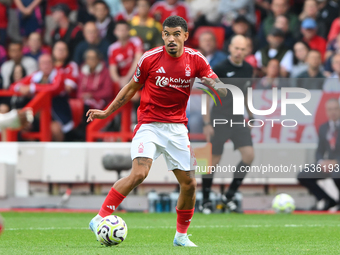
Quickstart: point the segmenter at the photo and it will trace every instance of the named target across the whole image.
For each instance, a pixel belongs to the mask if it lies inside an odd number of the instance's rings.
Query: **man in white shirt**
[[[10,85],[10,77],[14,69],[15,65],[22,65],[22,66],[25,70],[27,75],[29,75],[38,70],[38,68],[37,61],[31,57],[25,56],[23,56],[22,49],[22,43],[18,42],[11,42],[8,47],[8,52],[9,60],[3,63],[1,67],[1,75],[3,79],[3,89],[7,89]]]

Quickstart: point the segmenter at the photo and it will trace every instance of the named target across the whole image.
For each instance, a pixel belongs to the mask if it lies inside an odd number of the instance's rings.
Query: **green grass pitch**
[[[173,247],[172,243],[175,232],[176,214],[118,213],[126,222],[128,227],[127,239],[120,246],[110,247],[103,247],[96,241],[93,233],[88,230],[88,224],[94,214],[86,213],[5,212],[1,214],[5,220],[5,230],[0,237],[0,254],[78,254],[211,254],[340,254],[340,214],[326,215],[273,215],[247,214],[243,215],[227,214],[215,214],[209,215],[195,214],[188,232],[192,241],[200,247],[195,248],[179,247]]]

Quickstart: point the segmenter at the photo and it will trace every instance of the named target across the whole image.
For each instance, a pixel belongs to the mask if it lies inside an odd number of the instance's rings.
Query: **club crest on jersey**
[[[189,64],[186,64],[185,72],[185,76],[190,77],[191,75],[191,69]]]
[[[138,153],[143,153],[144,149],[144,147],[143,143],[139,143],[141,144],[138,146]]]

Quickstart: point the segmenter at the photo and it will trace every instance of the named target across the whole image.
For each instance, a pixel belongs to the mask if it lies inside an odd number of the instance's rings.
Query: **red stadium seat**
[[[74,123],[74,127],[77,127],[81,122],[83,117],[84,111],[84,104],[82,99],[69,99],[69,103],[71,108],[73,121]]]
[[[209,31],[213,33],[214,33],[215,36],[217,41],[217,47],[220,51],[222,49],[224,45],[225,35],[225,29],[222,27],[204,26],[202,26],[197,29],[193,37],[193,43],[192,41],[193,47],[197,48],[198,46],[199,40],[199,36],[204,32]]]

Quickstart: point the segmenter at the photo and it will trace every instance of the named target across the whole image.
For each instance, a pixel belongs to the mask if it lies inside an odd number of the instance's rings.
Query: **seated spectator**
[[[8,5],[0,1],[0,46],[6,46],[7,36],[8,17],[7,10],[8,6],[10,3],[10,1],[8,1]]]
[[[312,168],[312,164],[302,172],[298,174],[297,178],[301,185],[305,186],[311,194],[313,194],[317,200],[317,204],[313,209],[325,211],[338,204],[334,199],[329,196],[316,182],[321,179],[332,178],[340,193],[340,175],[339,171],[330,171],[336,169],[340,163],[340,136],[338,135],[340,132],[339,128],[340,126],[340,108],[338,100],[334,98],[328,100],[325,105],[328,121],[319,127],[319,139],[314,162],[315,169]],[[321,172],[316,170],[321,168]]]
[[[320,52],[319,52],[315,50],[310,50],[307,56],[307,58],[308,70],[303,72],[299,75],[297,77],[297,87],[299,87],[307,89],[315,89],[322,90],[324,81],[324,77],[321,71],[321,64],[322,66],[321,56]]]
[[[326,80],[323,86],[323,90],[327,92],[340,92],[340,53],[337,53],[332,59],[332,67],[334,71],[333,72]]]
[[[137,12],[135,6],[136,8],[136,0],[122,0],[123,10],[118,13],[115,17],[116,22],[117,21],[119,21],[123,20],[128,22],[129,23],[136,14]]]
[[[330,29],[332,25],[333,21],[335,21],[339,15],[339,7],[338,3],[332,0],[317,0],[319,12],[319,19],[322,19],[324,22],[326,26],[325,34],[329,36],[334,32],[330,33]],[[337,32],[335,35],[338,34]],[[328,40],[329,40],[329,37],[328,36]],[[330,36],[332,37],[334,35]]]
[[[73,124],[71,110],[68,101],[67,93],[65,93],[64,76],[63,71],[57,71],[53,66],[53,61],[51,55],[45,54],[40,56],[39,61],[39,70],[31,75],[26,77],[20,81],[11,85],[11,89],[26,97],[33,97],[37,92],[44,91],[50,91],[52,94],[52,117],[53,121],[51,123],[52,141],[64,141],[64,135],[73,129]]]
[[[71,22],[75,22],[77,21],[78,5],[78,0],[47,0],[46,3],[45,24],[45,37],[44,39],[46,43],[50,44],[52,43],[51,38],[52,40],[51,36],[52,32],[57,26],[56,22],[53,20],[52,15],[52,9],[56,6],[60,4],[66,5],[67,6],[69,11],[67,16]]]
[[[148,0],[137,0],[137,15],[132,18],[131,23],[130,36],[137,36],[143,40],[144,46],[144,50],[148,50],[155,47],[163,45],[162,35],[161,37],[162,25],[158,22],[157,22],[151,17],[149,15],[150,4]]]
[[[105,65],[105,63],[101,61],[102,55],[97,49],[93,49],[89,48],[85,53],[85,64],[82,66],[79,78],[79,87],[77,93],[77,97],[83,100],[85,106],[84,110],[85,114],[90,108],[103,109],[108,103],[112,101],[113,97],[113,86],[112,82],[110,78],[109,72]],[[77,128],[78,132],[77,133],[81,140],[85,140],[86,121],[86,117],[84,113],[83,123]]]
[[[11,109],[19,109],[25,107],[31,99],[30,97],[24,97],[16,96],[16,95],[9,98],[9,104]],[[15,66],[12,73],[10,77],[10,84],[12,84],[18,82],[23,79],[27,75],[25,70],[22,65],[18,64],[20,65],[15,65]]]
[[[339,52],[340,52],[340,34],[338,34],[337,37],[330,42],[329,42],[327,46],[327,50],[325,55],[325,59],[328,60],[329,60],[330,57]]]
[[[275,20],[274,27],[280,29],[284,32],[285,35],[284,46],[288,48],[289,49],[293,49],[293,47],[296,41],[292,34],[289,30],[289,19],[287,16],[283,15],[280,15],[275,18]]]
[[[99,32],[100,37],[103,39],[105,38],[109,43],[112,43],[116,41],[116,38],[113,32],[114,31],[115,23],[112,18],[111,19],[109,12],[110,14],[109,8],[105,1],[100,0],[96,0],[93,5],[94,7],[94,14],[96,21],[96,25]]]
[[[118,13],[122,12],[124,8],[121,2],[121,0],[104,0],[109,7],[110,11],[110,15],[111,17],[115,17],[119,14]]]
[[[311,18],[315,20],[317,24],[317,34],[325,39],[327,38],[327,32],[326,25],[322,17],[320,15],[319,17],[319,12],[317,0],[306,0],[304,3],[303,9],[300,15],[299,14],[299,19],[301,22],[307,18]]]
[[[37,61],[40,56],[41,55],[46,53],[49,54],[51,53],[51,49],[47,46],[43,46],[42,42],[42,38],[39,32],[33,32],[28,36],[27,45],[23,50],[24,55],[30,57],[34,58]]]
[[[227,37],[229,36],[228,40],[225,41],[224,46],[224,51],[227,52],[229,48],[230,42],[235,35],[242,35],[245,37],[251,36],[252,34],[252,27],[249,21],[243,16],[238,16],[233,22],[230,33]]]
[[[254,70],[257,68],[257,61],[254,54],[253,53],[253,42],[251,38],[249,37],[245,37],[247,46],[246,49],[246,56],[244,60],[252,66]]]
[[[91,47],[91,48],[95,48],[99,50],[99,53],[100,51],[103,57],[104,55],[106,64],[108,60],[107,57],[108,48],[110,45],[106,38],[102,39],[101,38],[98,30],[95,23],[93,22],[87,22],[83,28],[85,40],[79,43],[75,49],[73,57],[73,60],[80,66],[83,62],[84,54],[87,49]]]
[[[22,37],[26,38],[33,32],[41,32],[43,23],[41,10],[39,5],[43,1],[41,0],[14,0],[16,7],[19,11],[19,17],[20,33]]]
[[[57,71],[61,71],[62,70],[64,74],[64,79],[65,89],[68,94],[71,94],[72,98],[74,96],[77,89],[78,80],[79,76],[78,66],[75,62],[71,61],[70,60],[68,48],[65,42],[61,41],[57,41],[59,42],[56,42],[52,50],[52,55],[54,62],[54,67]]]
[[[20,64],[18,64],[14,66],[13,71],[11,74],[10,79],[10,84],[12,84],[17,82],[27,76],[25,68]]]
[[[273,28],[271,32],[267,35],[268,46],[266,46],[255,53],[255,56],[257,63],[258,68],[262,68],[265,74],[265,68],[270,60],[274,58],[280,62],[280,76],[283,77],[288,77],[288,76],[292,69],[293,61],[293,55],[292,51],[288,49],[283,45],[284,39],[284,34],[282,30],[275,28]]]
[[[28,76],[38,69],[37,63],[32,57],[24,56],[23,57],[22,50],[23,47],[21,42],[11,42],[8,47],[8,54],[9,60],[3,63],[1,67],[1,75],[3,79],[3,88],[6,89],[10,86],[10,76],[13,71],[15,65],[19,65],[18,64],[23,66]]]
[[[81,26],[82,26],[88,22],[90,21],[94,21],[96,20],[94,14],[94,8],[93,3],[94,5],[95,0],[85,0],[80,2],[79,10],[77,14],[77,22],[81,24]]]
[[[164,1],[159,1],[152,5],[150,12],[150,16],[151,15],[156,19],[154,20],[159,21],[162,25],[166,18],[172,15],[175,15],[180,16],[183,18],[187,21],[189,30],[193,29],[193,22],[191,18],[190,11],[186,4],[178,0],[162,0]]]
[[[2,64],[6,61],[7,57],[7,53],[5,49],[1,44],[0,47],[0,68]]]
[[[266,69],[267,73],[266,76],[262,77],[259,82],[255,85],[254,89],[269,89],[276,88],[281,89],[281,87],[286,87],[286,84],[283,79],[280,78],[280,62],[276,59],[271,59],[268,63],[268,65]]]
[[[306,62],[308,53],[310,49],[309,45],[306,42],[302,41],[297,41],[299,42],[295,43],[293,48],[294,50],[294,64],[291,72],[290,77],[295,78],[300,74],[308,69],[308,65]]]
[[[81,29],[77,24],[71,22],[68,17],[70,13],[70,11],[69,7],[65,4],[59,4],[55,6],[54,6],[52,10],[52,16],[57,25],[57,27],[52,33],[52,45],[54,45],[57,41],[61,40],[63,41],[68,45],[70,52],[73,52],[77,44],[84,39],[83,36]]]
[[[207,31],[200,34],[199,39],[199,51],[205,56],[209,63],[212,68],[217,64],[227,59],[227,54],[221,51],[217,50],[217,46],[216,39],[215,35],[211,32]]]
[[[133,75],[137,64],[143,52],[143,48],[142,41],[137,37],[130,37],[129,32],[130,28],[128,23],[125,21],[118,21],[115,28],[114,32],[118,40],[110,46],[108,51],[109,59],[109,66],[110,74],[112,81],[120,85],[121,88],[129,82]]]
[[[225,26],[227,27],[231,27],[233,23],[234,20],[239,16],[244,16],[250,23],[254,24],[256,20],[255,19],[255,10],[254,1],[250,0],[237,1],[231,0],[221,0],[219,4],[218,10],[222,17],[221,23]]]
[[[298,17],[294,14],[290,12],[289,11],[289,4],[288,0],[272,0],[271,5],[271,9],[272,13],[265,18],[260,29],[263,30],[264,36],[265,37],[269,34],[273,27],[275,22],[275,18],[278,16],[282,15],[286,15],[288,17],[289,21],[289,30],[296,39],[299,35],[299,31],[297,31],[298,23]]]
[[[320,36],[317,35],[317,24],[315,20],[311,18],[306,18],[306,19],[302,21],[301,28],[301,32],[303,36],[302,40],[306,42],[311,47],[309,48],[317,50],[321,53],[323,61],[324,61],[325,54],[326,50],[326,40]]]

